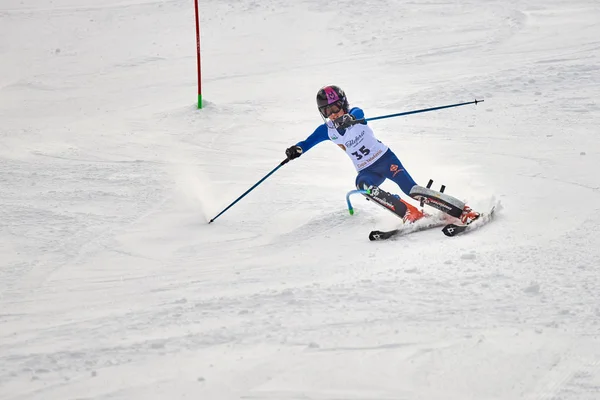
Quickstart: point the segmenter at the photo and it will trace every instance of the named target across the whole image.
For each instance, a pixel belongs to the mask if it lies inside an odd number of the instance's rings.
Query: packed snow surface
[[[341,1],[281,0],[200,1],[203,109],[198,111],[194,6],[190,0],[2,0],[0,7],[0,394],[1,400],[131,399],[274,400],[600,400],[600,3],[596,0]],[[482,212],[499,201],[503,207],[495,221],[468,235],[447,239],[438,228],[383,242],[369,242],[369,230],[399,227],[399,218],[356,195],[352,200],[357,214],[349,216],[343,196],[354,187],[355,172],[347,156],[331,143],[323,143],[282,167],[212,224],[206,223],[284,160],[284,149],[306,138],[321,121],[314,99],[319,87],[335,83],[370,117],[482,99],[484,103],[370,122],[378,138],[393,149],[415,180],[424,186],[429,179]],[[402,194],[392,182],[382,188]]]

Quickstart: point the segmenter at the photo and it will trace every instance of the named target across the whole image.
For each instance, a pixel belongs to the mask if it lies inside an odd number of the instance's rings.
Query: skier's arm
[[[286,149],[286,155],[289,160],[292,160],[301,156],[305,152],[317,144],[321,142],[329,139],[326,125],[323,124],[318,127],[315,130],[306,140],[297,143],[297,144]]]
[[[305,140],[297,143],[296,145],[302,149],[302,152],[306,152],[317,144],[321,142],[329,139],[326,125],[324,123],[315,129],[315,131]]]

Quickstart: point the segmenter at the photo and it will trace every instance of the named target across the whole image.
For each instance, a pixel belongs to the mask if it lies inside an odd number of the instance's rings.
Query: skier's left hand
[[[349,114],[345,114],[340,117],[334,120],[334,126],[337,128],[342,129],[346,129],[355,124],[355,118],[353,115]]]

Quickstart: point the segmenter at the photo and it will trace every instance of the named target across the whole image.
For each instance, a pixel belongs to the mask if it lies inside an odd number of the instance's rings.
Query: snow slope
[[[592,400],[600,398],[600,143],[597,136],[600,119],[600,4],[592,0],[391,1],[202,1],[201,14],[205,109],[195,109],[194,10],[190,1],[2,0],[0,10],[0,399],[299,399]],[[353,198],[357,214],[348,216],[343,195],[354,186],[352,163],[334,146],[326,142],[285,166],[209,226],[207,222],[283,160],[285,148],[307,137],[320,121],[313,99],[319,87],[331,83],[344,87],[352,103],[374,116],[485,98],[482,104],[371,122],[377,136],[395,151],[415,179],[423,185],[430,178],[480,210],[499,200],[504,208],[495,222],[470,235],[446,239],[439,230],[422,231],[391,242],[368,242],[368,231],[398,226],[396,217],[359,198]],[[389,181],[382,187],[399,192]]]

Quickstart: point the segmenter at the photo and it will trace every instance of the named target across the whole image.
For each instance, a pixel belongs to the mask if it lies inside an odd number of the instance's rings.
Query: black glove
[[[355,124],[355,118],[353,115],[349,114],[345,114],[340,117],[334,120],[333,122],[335,127],[339,129],[346,129]]]
[[[286,155],[289,160],[292,160],[301,156],[303,151],[301,147],[297,145],[295,145],[290,147],[285,151]]]

